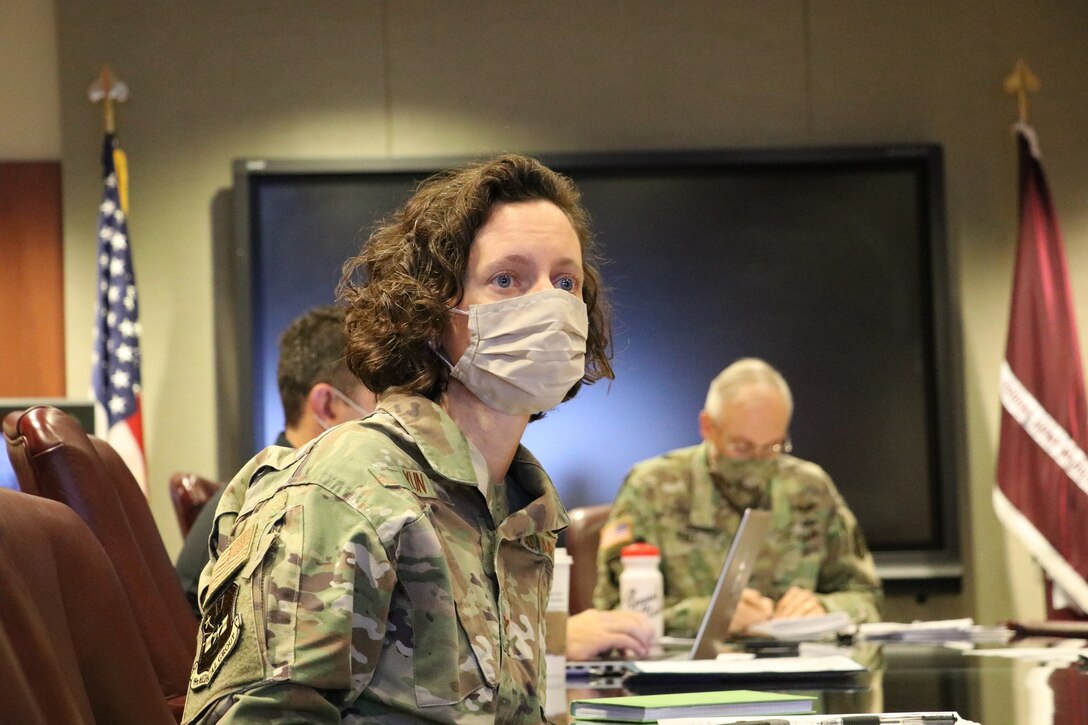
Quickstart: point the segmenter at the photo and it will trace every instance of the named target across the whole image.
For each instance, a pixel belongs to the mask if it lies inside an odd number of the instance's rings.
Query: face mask
[[[715,471],[724,479],[730,482],[739,483],[746,488],[763,488],[778,470],[778,459],[733,459],[719,454],[714,463]]]
[[[769,504],[768,494],[770,480],[777,471],[778,460],[748,459],[733,459],[720,455],[711,464],[716,474],[729,484],[722,491],[723,495],[739,509],[748,508],[767,508]]]
[[[357,403],[344,393],[330,383],[329,387],[336,396],[343,402],[353,410],[358,413],[360,418],[368,416],[373,411],[368,411],[363,408]],[[315,413],[315,418],[318,423],[324,430],[328,430],[331,426],[329,422]]]
[[[349,407],[356,412],[360,418],[368,416],[372,411],[368,411],[361,406],[340,390],[334,386],[330,385],[330,387],[334,394],[338,397]]]
[[[451,311],[468,316],[469,346],[451,370],[451,375],[489,407],[508,414],[529,415],[549,410],[560,403],[573,385],[584,376],[588,315],[585,303],[570,293],[556,289],[486,304],[470,305],[467,312],[455,308]]]

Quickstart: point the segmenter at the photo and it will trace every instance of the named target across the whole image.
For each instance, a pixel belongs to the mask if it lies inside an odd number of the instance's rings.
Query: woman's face
[[[470,247],[464,282],[464,295],[457,308],[467,310],[469,305],[493,302],[555,288],[568,291],[581,299],[584,276],[580,243],[576,233],[565,214],[555,204],[542,200],[502,203],[495,206],[484,225],[480,227]],[[456,364],[469,344],[467,317],[452,314],[450,324],[443,336],[442,346],[451,364]]]

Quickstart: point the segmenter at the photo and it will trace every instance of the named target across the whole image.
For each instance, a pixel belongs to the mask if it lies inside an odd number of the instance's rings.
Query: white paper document
[[[1053,647],[1039,648],[1017,647],[994,649],[977,649],[965,651],[964,654],[973,656],[996,657],[1049,662],[1053,661],[1076,662],[1082,657],[1088,657],[1088,648],[1082,647]]]
[[[858,714],[818,714],[814,715],[799,715],[763,717],[724,717],[664,718],[657,721],[657,725],[728,725],[756,721],[761,722],[782,723],[788,725],[812,725],[837,724],[839,720],[845,718],[847,722]],[[917,723],[925,725],[968,725],[971,721],[963,720],[955,711],[882,713],[878,715],[884,721],[899,723]],[[863,714],[871,717],[874,714]]]
[[[855,626],[847,613],[839,611],[812,617],[796,617],[775,619],[753,625],[748,628],[748,634],[788,641],[800,641],[851,633],[855,630]]]
[[[935,643],[950,641],[966,641],[980,643],[1004,643],[1010,639],[1013,632],[1006,627],[976,625],[971,617],[957,619],[926,621],[916,621],[909,623],[883,622],[865,623],[858,626],[857,634],[860,639],[870,641]]]
[[[866,668],[850,658],[843,655],[827,655],[811,657],[770,657],[745,659],[635,661],[631,667],[636,673],[657,674],[739,675],[771,673],[795,674],[837,672],[847,673],[865,671]]]

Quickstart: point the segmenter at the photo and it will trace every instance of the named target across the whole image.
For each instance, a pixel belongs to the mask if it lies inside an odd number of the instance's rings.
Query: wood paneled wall
[[[66,392],[64,346],[63,263],[60,164],[56,162],[21,162],[0,162],[0,397],[64,396]]]

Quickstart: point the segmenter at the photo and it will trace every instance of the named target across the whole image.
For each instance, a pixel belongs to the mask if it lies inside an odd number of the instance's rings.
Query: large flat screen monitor
[[[791,385],[796,407],[790,432],[795,454],[825,467],[857,515],[885,578],[956,580],[961,574],[955,509],[963,456],[958,318],[945,244],[941,150],[928,144],[879,147],[543,156],[543,161],[575,179],[608,262],[602,270],[614,309],[614,382],[593,385],[526,431],[525,444],[545,463],[567,507],[610,501],[632,463],[699,440],[697,419],[711,378],[739,356],[761,356],[780,370]],[[241,431],[232,466],[272,440],[283,425],[275,379],[277,334],[304,308],[333,301],[341,266],[377,221],[406,199],[420,179],[463,159],[283,161],[249,159],[235,163],[233,239],[223,241],[216,257],[224,262],[216,285],[221,318],[221,425]]]

